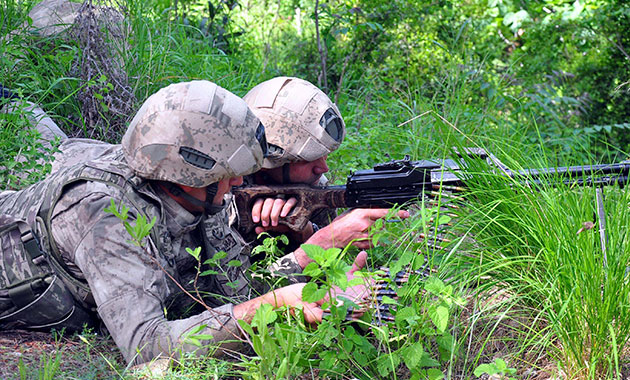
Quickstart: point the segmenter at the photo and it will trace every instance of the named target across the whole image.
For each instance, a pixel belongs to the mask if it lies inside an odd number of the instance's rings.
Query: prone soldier
[[[3,191],[0,198],[0,327],[45,330],[53,328],[75,331],[84,327],[102,325],[107,329],[128,362],[142,363],[162,355],[168,356],[191,350],[204,355],[210,346],[226,347],[238,343],[241,335],[237,320],[250,321],[260,304],[295,307],[302,305],[305,319],[311,323],[321,320],[323,312],[317,303],[306,303],[301,300],[301,290],[305,284],[293,284],[259,296],[253,295],[245,274],[249,254],[238,234],[228,226],[225,196],[233,186],[242,184],[242,176],[260,169],[266,147],[263,126],[244,101],[226,90],[208,81],[193,81],[169,85],[148,98],[133,119],[119,146],[82,139],[66,139],[60,148],[62,153],[54,171],[42,181],[20,191]],[[116,216],[103,212],[112,203],[127,205],[131,219],[142,216],[157,220],[143,248],[134,245],[121,221]],[[186,247],[202,247],[202,263],[219,251],[226,251],[230,259],[238,257],[244,265],[213,275],[196,278],[198,261],[186,251]],[[185,317],[177,313],[188,300],[180,286],[214,294],[205,300],[207,309]],[[200,326],[206,326],[199,333],[212,336],[201,349],[186,343],[185,334]],[[69,153],[81,154],[79,162],[75,157],[63,159]],[[364,253],[355,264],[362,266],[365,260]]]
[[[292,77],[277,77],[261,83],[250,90],[243,98],[265,126],[269,151],[263,162],[263,169],[245,177],[243,187],[258,185],[276,185],[299,184],[325,186],[329,183],[324,174],[328,172],[327,157],[341,145],[345,135],[345,124],[338,108],[325,93],[308,81]],[[296,203],[296,198],[257,198],[249,215],[239,215],[234,202],[230,208],[230,220],[232,225],[241,226],[241,218],[249,218],[258,225],[252,232],[240,227],[241,233],[247,241],[254,241],[258,233],[265,232],[285,233],[291,238],[287,249],[290,253],[278,260],[273,268],[277,272],[298,273],[311,261],[298,246],[303,243],[314,244],[325,248],[342,247],[352,244],[361,249],[369,248],[369,228],[376,220],[385,216],[390,209],[354,209],[338,217],[334,208],[325,209],[313,215],[304,229],[300,231],[291,231],[277,221],[289,214]],[[403,218],[408,216],[407,211],[400,211],[398,215]]]

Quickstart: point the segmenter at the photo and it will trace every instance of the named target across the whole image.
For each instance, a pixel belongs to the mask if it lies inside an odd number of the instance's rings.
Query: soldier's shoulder
[[[115,145],[96,140],[77,138],[73,138],[64,141],[59,147],[59,151],[54,156],[54,160],[52,164],[52,171],[53,173],[59,170],[88,162],[89,161],[100,159],[114,159],[121,150],[120,145]]]

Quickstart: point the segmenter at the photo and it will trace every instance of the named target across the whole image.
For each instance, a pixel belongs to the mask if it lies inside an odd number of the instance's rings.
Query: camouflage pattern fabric
[[[29,217],[36,210],[50,187],[63,187],[63,192],[55,204],[50,217],[50,231],[39,231],[55,244],[65,268],[76,280],[84,283],[89,290],[89,294],[74,294],[80,301],[93,309],[129,362],[141,363],[162,355],[178,354],[179,350],[206,353],[207,349],[200,349],[185,342],[185,335],[200,324],[208,326],[200,333],[213,335],[213,341],[203,343],[230,345],[233,349],[240,332],[232,313],[233,304],[225,298],[247,291],[239,270],[228,273],[225,279],[206,276],[198,284],[198,290],[216,295],[212,308],[186,318],[170,320],[171,312],[163,310],[174,301],[186,297],[169,277],[168,273],[191,290],[197,263],[184,248],[200,246],[204,247],[202,261],[208,257],[210,240],[203,241],[203,230],[212,230],[212,224],[222,222],[227,214],[202,221],[199,216],[192,215],[155,186],[137,179],[127,165],[120,147],[90,144],[102,154],[83,165],[60,168],[46,180],[19,192],[5,192],[0,198],[0,213]],[[117,205],[123,203],[128,206],[132,217],[142,214],[157,217],[155,238],[148,239],[146,251],[129,243],[130,238],[119,219],[103,211],[113,199]],[[230,246],[229,251],[237,259],[245,260],[238,240],[218,239],[221,245],[215,251]],[[111,178],[124,178],[120,183],[91,179],[95,173],[110,173]],[[6,265],[0,270],[10,272]],[[236,288],[232,286],[235,280],[239,282]]]

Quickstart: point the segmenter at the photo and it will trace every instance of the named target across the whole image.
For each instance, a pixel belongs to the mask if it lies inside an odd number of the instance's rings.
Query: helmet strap
[[[282,183],[285,184],[289,184],[291,183],[290,174],[290,167],[289,163],[285,163],[282,167]]]
[[[204,208],[207,215],[213,215],[221,211],[227,205],[223,199],[221,205],[214,205],[213,200],[217,193],[218,189],[218,183],[216,182],[211,184],[206,187],[206,201],[204,205]]]
[[[165,182],[166,187],[171,194],[177,197],[180,197],[188,202],[193,205],[204,209],[204,213],[208,215],[213,215],[221,211],[225,206],[225,201],[222,201],[222,205],[214,205],[212,202],[218,190],[218,183],[213,183],[207,186],[206,191],[206,201],[204,202],[192,196],[187,193],[180,187],[173,183]]]

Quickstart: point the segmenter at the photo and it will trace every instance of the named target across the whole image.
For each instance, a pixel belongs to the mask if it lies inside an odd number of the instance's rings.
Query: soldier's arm
[[[128,362],[141,363],[162,355],[177,355],[181,352],[194,351],[205,355],[209,349],[186,344],[186,334],[198,326],[206,326],[199,334],[212,335],[212,340],[201,341],[206,345],[221,346],[225,349],[238,347],[240,334],[236,320],[233,316],[233,304],[228,304],[185,319],[168,320],[165,314],[165,301],[169,294],[169,279],[162,269],[149,258],[146,252],[130,243],[130,238],[119,219],[102,211],[110,202],[108,195],[98,198],[94,196],[56,216],[53,222],[54,239],[70,244],[64,256],[76,263],[92,291],[99,316]],[[87,210],[100,210],[84,220],[76,220]],[[169,264],[155,252],[150,252],[164,268]]]
[[[370,233],[369,230],[376,220],[385,217],[390,210],[388,209],[353,209],[339,216],[329,225],[321,229],[308,239],[304,244],[310,244],[317,245],[325,249],[334,247],[339,248],[345,248],[349,243],[360,249],[366,249],[371,247]],[[292,275],[301,273],[302,269],[312,261],[307,255],[303,249],[299,248],[298,249],[278,259],[270,268],[270,272],[286,275]],[[400,219],[409,217],[409,213],[404,210],[400,210],[397,215]],[[289,279],[303,280],[300,277],[288,276]]]

